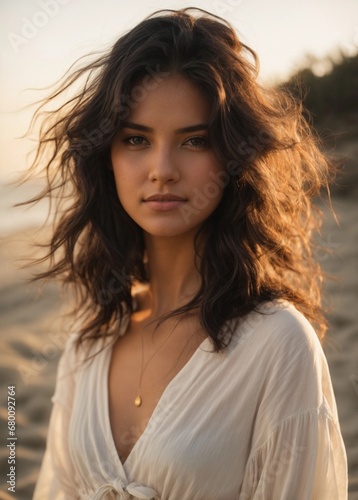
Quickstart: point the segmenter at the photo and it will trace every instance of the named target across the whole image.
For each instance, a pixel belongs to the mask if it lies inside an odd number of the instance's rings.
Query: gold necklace
[[[175,328],[176,327],[174,327],[165,340],[147,361],[144,367],[143,368],[144,354],[144,346],[143,335],[141,335],[142,349],[141,373],[140,375],[138,392],[136,397],[134,400],[134,404],[136,407],[140,407],[142,403],[142,397],[140,394],[141,385],[143,374],[149,362],[165,343],[169,338],[173,332]]]

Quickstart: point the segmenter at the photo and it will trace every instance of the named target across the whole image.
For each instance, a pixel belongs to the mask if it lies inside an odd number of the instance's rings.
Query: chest
[[[145,430],[166,388],[189,361],[203,340],[203,336],[195,335],[188,335],[186,331],[176,331],[175,335],[162,334],[153,337],[152,333],[131,325],[125,336],[119,338],[113,348],[108,373],[108,402],[110,423],[114,442],[122,464],[126,461],[133,448]],[[142,400],[138,406],[138,396]]]
[[[177,365],[179,354],[183,349],[183,342],[165,344],[152,359],[144,373],[144,378],[149,370],[148,386],[152,388],[151,394],[142,388],[143,403],[140,408],[135,407],[134,401],[138,388],[137,381],[141,363],[141,339],[128,336],[96,357],[85,369],[80,371],[76,380],[76,402],[73,408],[69,436],[70,452],[77,481],[88,495],[102,484],[121,479],[126,482],[137,481],[158,491],[163,499],[224,500],[235,498],[243,476],[250,450],[257,407],[257,400],[260,390],[250,391],[247,382],[253,378],[254,370],[252,365],[244,369],[247,353],[243,352],[234,360],[212,353],[210,340],[206,339],[190,357],[195,347],[194,343],[185,349]],[[146,351],[149,347],[146,343],[144,365],[151,354]],[[177,357],[168,356],[173,348],[177,349]],[[153,373],[149,368],[153,364]],[[134,389],[130,392],[130,383]],[[255,388],[258,381],[254,380]]]

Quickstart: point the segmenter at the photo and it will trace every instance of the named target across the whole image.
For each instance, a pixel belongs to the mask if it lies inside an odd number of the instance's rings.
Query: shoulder
[[[67,392],[70,386],[72,389],[76,384],[77,375],[81,371],[87,369],[90,365],[90,360],[95,358],[96,353],[101,352],[101,346],[106,348],[106,344],[100,340],[93,343],[86,341],[79,343],[79,333],[74,332],[68,335],[64,348],[59,360],[57,368],[55,398],[59,395],[59,399],[64,399],[63,393]]]
[[[255,311],[251,312],[237,327],[234,333],[234,341],[232,349],[234,362],[244,359],[245,365],[249,366],[251,377],[257,380],[257,384],[264,383],[267,394],[274,400],[281,394],[290,397],[298,396],[302,399],[311,399],[309,404],[315,406],[322,397],[323,390],[330,385],[330,376],[328,364],[320,342],[316,333],[309,321],[290,303],[282,301],[277,301],[263,304]],[[303,398],[304,393],[307,397]]]
[[[256,348],[262,348],[265,352],[285,350],[300,351],[321,352],[322,348],[317,335],[311,324],[302,313],[297,310],[295,306],[286,301],[274,301],[260,304],[256,309],[252,311],[238,323],[235,329],[233,339],[234,345],[247,342],[256,344]]]
[[[76,373],[83,362],[85,358],[85,351],[83,346],[78,347],[77,345],[79,337],[79,333],[72,333],[67,335],[68,336],[63,350],[58,363],[57,372],[57,385],[70,378],[74,379],[73,378]]]
[[[297,414],[303,411],[318,408],[326,401],[335,415],[336,409],[328,364],[320,342],[316,333],[309,321],[291,304],[287,302],[274,302],[264,304],[255,312],[250,313],[235,331],[236,344],[233,348],[234,355],[233,359],[239,361],[244,360],[245,365],[249,367],[250,376],[265,403],[265,408],[271,408],[273,413],[277,414],[277,420],[286,416]]]

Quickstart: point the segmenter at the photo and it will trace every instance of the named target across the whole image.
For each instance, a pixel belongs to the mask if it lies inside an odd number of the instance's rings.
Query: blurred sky
[[[309,53],[321,58],[341,47],[346,53],[355,53],[358,49],[358,0],[191,0],[187,2],[170,0],[0,0],[0,52],[1,58],[0,89],[0,149],[1,153],[0,170],[0,181],[12,179],[14,173],[26,168],[25,154],[36,145],[28,140],[15,138],[25,132],[33,111],[20,108],[46,94],[24,89],[44,87],[54,83],[78,57],[87,53],[108,48],[119,36],[155,10],[163,8],[201,7],[227,19],[236,27],[243,41],[257,51],[261,62],[261,78],[268,82],[284,78],[303,62],[305,54]]]

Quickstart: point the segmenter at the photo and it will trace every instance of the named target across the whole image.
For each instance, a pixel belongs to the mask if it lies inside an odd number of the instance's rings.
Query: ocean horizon
[[[33,181],[29,181],[21,185],[16,185],[10,180],[4,179],[0,179],[0,237],[5,237],[13,233],[36,227],[42,226],[46,221],[48,213],[49,203],[47,199],[39,201],[38,203],[17,207],[13,205],[23,202],[30,199],[40,193],[44,186],[40,179]]]

